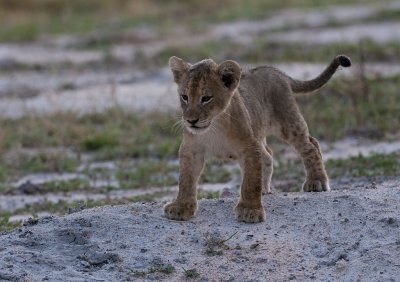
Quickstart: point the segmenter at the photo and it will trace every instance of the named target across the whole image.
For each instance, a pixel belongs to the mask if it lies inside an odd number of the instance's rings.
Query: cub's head
[[[183,123],[190,133],[195,134],[205,133],[212,123],[214,118],[224,111],[228,105],[239,83],[241,74],[240,66],[235,61],[226,61],[218,65],[211,59],[204,60],[192,65],[176,57],[170,57],[169,64],[175,80],[178,86],[178,90],[182,111]]]

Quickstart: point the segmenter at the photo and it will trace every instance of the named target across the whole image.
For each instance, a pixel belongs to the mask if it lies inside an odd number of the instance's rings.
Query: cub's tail
[[[304,81],[297,80],[290,78],[290,83],[293,93],[307,93],[312,92],[320,88],[327,83],[332,76],[336,71],[339,66],[346,67],[351,67],[351,62],[350,58],[344,55],[337,55],[321,74],[312,80]]]

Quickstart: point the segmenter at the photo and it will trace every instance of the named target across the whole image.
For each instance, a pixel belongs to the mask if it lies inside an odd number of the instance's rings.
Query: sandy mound
[[[169,221],[162,216],[162,203],[113,206],[90,209],[60,217],[49,217],[29,222],[25,226],[0,236],[0,281],[108,281],[153,280],[178,281],[189,279],[204,281],[272,281],[295,280],[306,281],[314,279],[324,281],[332,280],[351,281],[396,281],[400,274],[400,184],[399,179],[390,179],[375,186],[358,187],[325,193],[278,193],[264,197],[268,220],[260,224],[248,224],[235,222],[233,208],[237,198],[201,201],[197,217],[188,222]]]

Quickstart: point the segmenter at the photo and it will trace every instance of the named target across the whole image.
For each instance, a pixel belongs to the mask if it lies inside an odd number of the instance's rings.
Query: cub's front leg
[[[197,183],[204,166],[204,153],[195,149],[197,148],[191,148],[184,141],[180,147],[179,154],[180,173],[179,180],[179,190],[178,195],[175,201],[164,206],[165,216],[170,219],[179,220],[187,220],[194,216],[197,209]]]
[[[241,192],[240,199],[235,209],[235,212],[237,220],[252,223],[265,221],[265,212],[262,201],[263,179],[262,149],[255,146],[251,146],[246,151],[245,155],[240,162],[241,168],[243,172],[243,181],[241,187]]]

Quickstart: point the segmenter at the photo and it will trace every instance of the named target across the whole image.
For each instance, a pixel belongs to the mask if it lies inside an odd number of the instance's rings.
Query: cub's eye
[[[181,99],[186,103],[188,102],[188,96],[186,95],[181,95]]]
[[[213,96],[203,96],[201,99],[201,103],[204,104],[212,100],[213,98]]]

